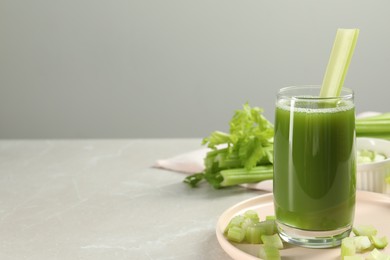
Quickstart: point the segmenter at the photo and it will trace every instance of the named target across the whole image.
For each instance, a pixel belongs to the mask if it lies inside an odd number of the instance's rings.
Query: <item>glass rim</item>
[[[291,99],[308,100],[335,100],[346,99],[346,100],[355,98],[354,97],[354,92],[351,88],[345,87],[344,86],[341,90],[340,96],[325,97],[313,96],[309,96],[310,93],[307,93],[307,96],[294,94],[293,91],[300,90],[310,90],[308,89],[314,90],[318,90],[318,95],[321,88],[321,85],[293,85],[291,86],[284,87],[278,90],[277,95],[278,99],[283,98]]]

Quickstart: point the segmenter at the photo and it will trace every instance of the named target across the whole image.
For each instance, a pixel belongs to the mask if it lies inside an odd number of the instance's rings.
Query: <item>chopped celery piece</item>
[[[356,253],[360,253],[370,249],[372,249],[372,244],[370,239],[366,236],[358,236],[354,237],[348,237],[343,239],[341,245],[341,253],[342,257],[355,255]]]
[[[241,226],[241,225],[245,219],[244,216],[240,215],[238,215],[234,217],[230,222],[232,226]]]
[[[377,233],[377,229],[376,229],[371,225],[360,225],[358,226],[354,226],[353,229],[353,233],[357,236],[369,236],[376,235]]]
[[[268,215],[267,217],[266,215],[266,220],[276,220],[276,216],[272,215]]]
[[[281,239],[278,234],[273,234],[275,235],[263,235],[261,236],[261,240],[262,240],[264,245],[275,247],[278,249],[282,249],[284,247]]]
[[[370,252],[366,259],[369,260],[390,260],[390,256],[381,253],[378,249],[384,249],[388,244],[387,236],[381,237],[376,236],[377,230],[373,226],[369,225],[360,225],[353,227],[353,232],[356,236],[352,237],[348,237],[343,239],[341,245],[341,257],[343,260],[348,259],[365,259],[363,258],[358,258],[359,256],[357,253],[363,253]],[[352,256],[356,256],[357,258],[355,258]]]
[[[280,253],[278,249],[272,246],[264,245],[260,245],[259,252],[258,250],[258,255],[261,259],[268,260],[280,260],[281,258]]]
[[[262,235],[272,235],[277,233],[277,229],[276,224],[274,220],[265,220],[255,224],[261,231]]]
[[[384,154],[376,152],[371,150],[366,149],[362,149],[357,151],[357,163],[368,163],[382,161],[386,159],[386,157]]]
[[[249,226],[251,226],[259,221],[256,221],[250,218],[245,218],[243,222],[241,224],[241,229],[242,227],[245,231]]]
[[[245,231],[240,227],[234,226],[230,228],[229,227],[227,234],[227,239],[230,241],[239,243],[243,241],[245,237]]]
[[[364,236],[355,236],[357,237],[353,237],[354,242],[356,250],[357,253],[361,253],[367,250],[373,249],[372,248],[372,244],[369,238],[370,237]]]
[[[371,236],[369,237],[371,241],[375,247],[375,248],[379,249],[383,249],[384,248],[388,245],[388,241],[386,236],[383,237]]]
[[[228,230],[233,227],[241,227],[241,226],[245,219],[242,215],[236,215],[238,216],[234,216],[230,221],[224,231],[225,234],[227,234]]]
[[[370,253],[366,258],[366,260],[390,260],[390,255],[387,255],[381,252],[377,249],[375,249],[370,252]]]
[[[277,234],[277,229],[274,217],[267,216],[266,220],[260,222],[259,217],[256,211],[252,210],[247,210],[241,215],[237,215],[232,218],[227,225],[224,231],[224,235],[231,241],[240,243],[245,241],[252,244],[258,244],[262,243],[261,236],[264,235],[272,235]],[[242,238],[242,234],[244,234],[244,238]]]
[[[248,218],[256,222],[257,222],[259,221],[259,217],[256,211],[252,210],[246,210],[248,211],[244,212],[244,218]]]
[[[275,234],[280,241],[279,243],[275,242],[278,247],[280,247],[281,240],[277,234],[277,229],[275,220],[275,216],[267,216],[266,220],[259,222],[259,216],[255,210],[247,210],[241,215],[237,215],[232,218],[227,225],[224,231],[224,235],[226,236],[229,241],[240,243],[243,242],[247,242],[253,244],[258,244],[262,243],[262,236],[265,235],[271,236]]]
[[[359,31],[358,29],[338,29],[336,35],[328,64],[326,70],[324,77],[320,94],[320,97],[335,97],[339,96],[347,73],[348,69],[356,44]]]
[[[352,256],[356,254],[356,247],[354,242],[353,237],[346,237],[348,238],[344,238],[341,243],[341,256],[344,260],[344,257],[348,256]]]
[[[366,149],[360,149],[362,150],[357,150],[357,161],[358,163],[362,163],[373,162],[373,161],[375,157],[375,153],[373,151]]]
[[[255,225],[250,225],[252,226],[248,226],[246,230],[245,239],[248,243],[253,244],[258,244],[262,243],[261,234],[262,236],[262,229]]]

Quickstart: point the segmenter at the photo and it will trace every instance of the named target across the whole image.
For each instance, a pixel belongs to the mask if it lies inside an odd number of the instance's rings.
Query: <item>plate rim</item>
[[[227,240],[223,234],[222,222],[230,215],[234,216],[234,212],[239,212],[246,208],[245,205],[253,203],[253,201],[260,202],[264,205],[264,203],[273,204],[273,193],[269,192],[264,194],[258,195],[248,199],[241,201],[226,209],[219,217],[217,221],[216,229],[216,233],[217,239],[220,245],[226,253],[234,259],[240,259],[257,260],[261,259],[245,252],[236,247]],[[356,191],[356,201],[367,201],[381,203],[390,203],[390,196],[386,194],[360,190]]]

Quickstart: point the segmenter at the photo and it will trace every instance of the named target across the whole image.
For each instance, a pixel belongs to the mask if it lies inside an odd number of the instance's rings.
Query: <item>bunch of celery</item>
[[[359,137],[370,137],[388,139],[390,140],[390,112],[373,116],[361,118],[357,118],[356,121],[356,135]]]
[[[247,104],[244,104],[242,109],[236,111],[230,122],[230,129],[229,133],[217,131],[213,132],[209,137],[204,138],[202,144],[212,149],[207,154],[204,160],[205,164],[205,171],[191,175],[185,178],[184,182],[194,187],[204,179],[215,188],[219,188],[246,183],[258,182],[263,180],[272,179],[273,175],[273,144],[274,126],[262,115],[263,109],[256,107],[251,107]]]

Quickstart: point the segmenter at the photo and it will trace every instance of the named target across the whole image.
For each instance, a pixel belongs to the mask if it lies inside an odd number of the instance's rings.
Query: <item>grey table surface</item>
[[[0,259],[230,259],[220,246],[215,235],[216,224],[219,217],[226,209],[242,201],[264,193],[239,187],[217,190],[205,184],[193,190],[182,182],[186,174],[151,167],[157,159],[167,158],[200,148],[200,139],[127,139],[105,140],[88,139],[84,140],[0,140]]]

